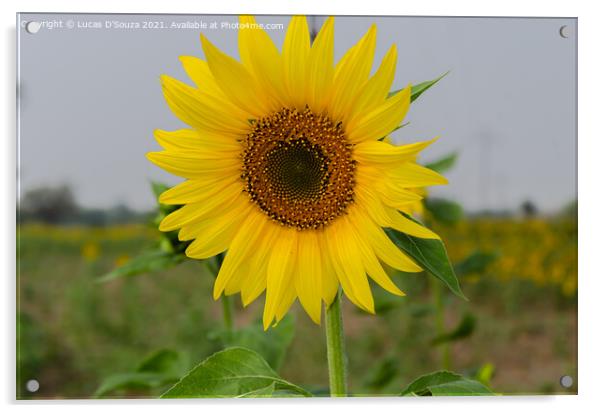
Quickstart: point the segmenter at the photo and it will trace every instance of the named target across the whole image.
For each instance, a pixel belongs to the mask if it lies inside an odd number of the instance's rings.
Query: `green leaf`
[[[164,192],[169,189],[169,186],[163,183],[154,181],[151,181],[151,186],[154,196],[158,199],[160,195]]]
[[[447,371],[440,371],[429,374],[420,377],[414,381],[401,392],[400,396],[465,396],[488,395],[495,395],[492,391],[480,382],[462,377],[461,375]]]
[[[111,375],[104,380],[94,394],[95,397],[100,397],[112,392],[119,390],[127,390],[138,389],[147,390],[175,383],[185,372],[188,366],[187,359],[182,353],[167,349],[161,349],[151,354],[141,362],[135,371]]]
[[[423,93],[427,90],[434,85],[449,73],[449,71],[443,74],[437,78],[429,81],[422,82],[416,85],[413,85],[412,88],[411,98],[411,102],[414,102]]]
[[[434,79],[427,81],[422,82],[412,86],[411,95],[411,102],[413,102],[423,93],[435,84],[449,73],[449,71]],[[398,89],[388,94],[388,98],[394,95],[402,89]]]
[[[411,103],[415,101],[419,96],[427,90],[434,85],[445,76],[449,73],[449,71],[435,79],[427,81],[422,82],[411,87],[411,94],[410,99]],[[394,128],[390,133],[391,133],[407,125],[409,123],[405,123]],[[387,97],[391,97],[403,89],[399,89],[389,93]]]
[[[410,122],[406,122],[406,123],[401,124],[396,127],[392,130],[386,135],[378,139],[380,141],[384,141],[389,135],[398,130],[410,124]]]
[[[429,163],[424,166],[439,173],[442,173],[447,171],[453,167],[458,157],[458,154],[454,152],[436,161]]]
[[[446,342],[457,341],[469,337],[474,332],[476,325],[477,321],[474,315],[466,312],[463,317],[456,327],[451,331],[440,335],[434,338],[431,342],[431,344],[436,345],[441,344]]]
[[[410,124],[410,122],[405,122],[407,123],[404,123],[394,128],[390,133],[392,133]],[[385,139],[383,138],[385,137],[381,138],[381,139]]]
[[[151,188],[156,200],[158,207],[158,213],[152,222],[153,226],[157,227],[163,218],[181,207],[181,205],[171,205],[163,204],[159,202],[159,198],[162,193],[166,191],[171,187],[163,183],[152,181],[151,184]]]
[[[277,374],[260,355],[251,350],[239,347],[232,347],[216,353],[199,364],[171,388],[160,397],[165,398],[193,398],[216,397],[234,397],[256,392],[265,392],[266,387],[273,385],[276,390],[288,390],[299,396],[312,397],[311,393],[281,378]]]
[[[104,282],[118,278],[133,276],[145,273],[163,270],[177,265],[183,261],[185,257],[181,254],[174,254],[174,253],[161,250],[151,250],[136,257],[127,262],[123,265],[104,275],[98,278],[96,282]]]
[[[471,274],[482,274],[490,264],[494,262],[498,258],[498,254],[493,252],[478,251],[478,250],[472,253],[462,261],[455,265],[455,270],[458,275],[463,276]]]
[[[272,397],[275,391],[275,383],[273,382],[268,386],[255,390],[236,396],[236,398],[253,398]]]
[[[462,299],[467,300],[460,288],[456,275],[448,257],[445,246],[441,240],[437,239],[425,239],[411,236],[391,229],[386,229],[389,236],[394,242],[401,249],[413,259],[423,268],[445,284],[452,292]],[[418,223],[418,222],[408,215],[402,214],[406,217]]]
[[[448,225],[452,225],[463,219],[463,210],[460,204],[445,199],[437,198],[427,198],[424,202],[425,207],[432,215],[435,220]]]
[[[295,333],[295,324],[293,314],[288,314],[279,322],[277,326],[264,331],[262,321],[258,320],[248,326],[233,331],[221,330],[213,333],[209,338],[216,338],[220,340],[224,347],[242,347],[253,350],[262,356],[274,370],[278,371],[281,365],[287,350],[291,343]]]

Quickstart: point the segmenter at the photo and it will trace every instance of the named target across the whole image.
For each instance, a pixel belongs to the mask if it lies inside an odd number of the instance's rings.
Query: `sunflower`
[[[163,231],[179,230],[179,240],[192,241],[185,252],[190,258],[205,259],[226,252],[214,285],[213,298],[239,293],[245,307],[266,291],[263,319],[264,329],[281,320],[297,298],[313,321],[320,324],[322,303],[329,306],[341,286],[348,299],[366,312],[375,313],[369,278],[394,295],[404,295],[384,271],[382,264],[408,273],[423,270],[390,240],[383,228],[390,228],[419,238],[439,238],[436,234],[400,213],[421,199],[414,189],[447,182],[441,175],[416,163],[418,154],[433,140],[398,146],[381,140],[400,126],[410,106],[411,86],[390,95],[398,55],[394,44],[388,51],[376,71],[371,76],[376,40],[375,25],[334,65],[334,18],[328,18],[312,43],[306,18],[297,15],[290,20],[281,52],[251,16],[241,16],[238,37],[240,62],[222,52],[201,33],[201,41],[205,59],[185,56],[180,59],[195,88],[165,75],[161,77],[164,96],[173,113],[191,128],[172,131],[155,130],[155,137],[164,150],[147,154],[149,159],[163,169],[187,180],[161,194],[160,203],[183,206],[163,219],[159,228]]]

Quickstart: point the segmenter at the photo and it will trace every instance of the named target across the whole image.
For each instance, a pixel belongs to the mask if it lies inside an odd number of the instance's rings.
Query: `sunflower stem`
[[[343,324],[341,306],[341,293],[340,289],[331,305],[327,307],[325,317],[328,367],[329,373],[329,381],[331,397],[345,397],[347,394],[347,381],[346,362],[347,364],[344,342]]]
[[[222,303],[222,307],[224,326],[227,332],[233,332],[233,319],[232,302],[229,296],[223,296],[221,298]]]

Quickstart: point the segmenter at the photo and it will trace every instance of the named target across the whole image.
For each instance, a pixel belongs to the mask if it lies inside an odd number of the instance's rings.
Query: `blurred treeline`
[[[18,223],[34,222],[55,225],[62,225],[77,224],[93,226],[102,226],[127,223],[141,223],[148,222],[157,212],[153,210],[143,211],[137,211],[133,210],[123,203],[119,203],[109,209],[97,208],[84,208],[79,205],[71,188],[67,184],[57,186],[45,186],[29,190],[23,194],[18,205],[17,214]],[[515,210],[486,210],[470,213],[464,212],[467,218],[488,218],[511,217],[534,218],[542,215],[534,202],[526,200]],[[577,220],[577,201],[571,201],[560,211],[552,216]],[[436,204],[439,200],[435,199],[430,202]],[[550,217],[549,213],[546,217]]]
[[[30,190],[23,194],[20,200],[17,217],[19,223],[37,222],[53,225],[69,225],[78,224],[90,226],[103,226],[128,223],[142,223],[148,220],[154,211],[134,211],[124,204],[118,204],[109,209],[93,208],[83,208],[78,204],[71,188],[67,184],[54,187],[41,187]]]

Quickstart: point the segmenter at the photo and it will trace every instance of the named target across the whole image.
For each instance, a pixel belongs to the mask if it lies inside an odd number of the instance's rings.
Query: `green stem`
[[[225,295],[221,297],[224,325],[227,331],[229,332],[233,331],[233,314],[231,297]]]
[[[343,324],[341,308],[341,292],[339,291],[331,305],[326,310],[325,320],[329,379],[331,397],[345,397],[347,394],[346,357],[344,342]]]

